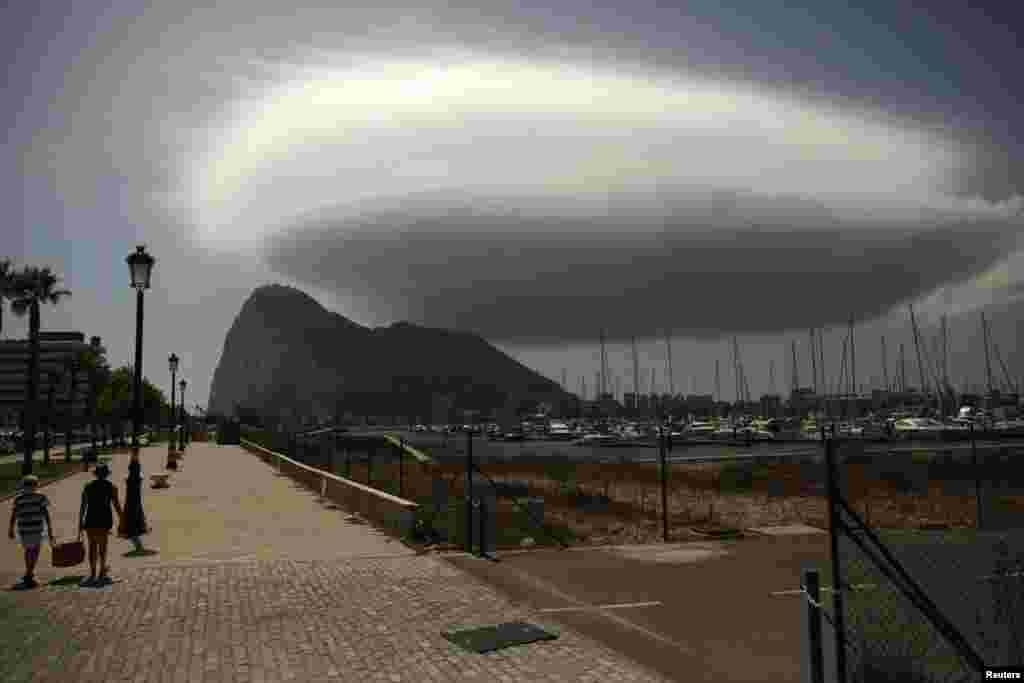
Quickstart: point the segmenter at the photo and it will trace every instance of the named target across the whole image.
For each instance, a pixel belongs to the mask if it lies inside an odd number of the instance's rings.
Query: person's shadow
[[[136,550],[135,549],[125,552],[122,556],[126,558],[145,557],[151,556],[159,554],[158,550],[147,548]]]

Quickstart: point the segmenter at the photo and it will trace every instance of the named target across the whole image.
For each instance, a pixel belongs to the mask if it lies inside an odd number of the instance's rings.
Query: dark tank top
[[[115,486],[108,480],[96,480],[86,485],[83,496],[87,505],[84,528],[109,529],[113,528],[113,518],[111,510],[111,501],[116,490]]]

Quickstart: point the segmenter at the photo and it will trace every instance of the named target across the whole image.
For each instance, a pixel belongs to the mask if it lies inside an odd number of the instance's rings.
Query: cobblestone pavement
[[[121,558],[127,542],[111,541],[115,583],[101,590],[47,585],[33,591],[11,593],[20,604],[34,604],[71,633],[78,651],[60,659],[63,643],[55,643],[35,661],[36,681],[237,683],[287,681],[658,681],[665,680],[609,649],[502,597],[495,589],[434,556],[419,555],[363,525],[352,523],[345,512],[319,504],[315,495],[295,488],[266,465],[238,448],[193,443],[182,471],[172,476],[174,496],[146,490],[145,501],[156,532],[151,537],[161,554],[143,558]],[[446,640],[441,632],[519,619],[526,620],[561,633],[557,640],[515,647],[484,655],[466,652]],[[63,530],[88,474],[81,474],[45,489],[59,511],[54,525]],[[4,537],[0,579],[12,580],[20,574],[19,551]],[[159,446],[143,450],[144,473],[161,471]],[[41,569],[37,575],[43,581],[85,573],[81,566],[68,570]],[[116,456],[114,471],[122,489],[128,456]],[[40,563],[49,565],[46,549]]]

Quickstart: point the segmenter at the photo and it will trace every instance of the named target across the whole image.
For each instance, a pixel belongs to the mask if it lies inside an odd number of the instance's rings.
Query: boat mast
[[[651,403],[652,417],[656,417],[656,410],[657,400],[655,380],[655,368],[651,367],[651,376],[650,383],[652,400]]]
[[[840,417],[847,418],[846,411],[848,410],[849,402],[847,395],[849,384],[847,376],[847,361],[848,355],[849,333],[843,340],[841,352],[841,359],[839,375],[834,385],[837,396],[837,412]]]
[[[857,409],[858,388],[856,382],[855,361],[854,332],[854,320],[852,316],[849,321],[850,351],[850,379],[852,399],[851,412],[851,417],[856,417]]]
[[[639,372],[639,363],[635,335],[632,339],[633,380],[633,385],[636,405],[634,407],[639,409],[639,399],[641,392]]]
[[[667,362],[668,382],[669,392],[670,396],[674,396],[674,381],[672,361],[671,334],[671,330],[666,330],[666,337],[665,339],[667,351]]]
[[[993,342],[993,350],[1003,372],[1006,386],[1008,392],[1016,393],[1016,389],[1004,362],[997,343]]]
[[[817,332],[819,360],[818,367],[821,379],[822,390],[825,396],[825,410],[826,416],[830,416],[828,380],[825,369],[824,357],[824,328],[818,328]]]
[[[792,361],[792,389],[795,394],[799,388],[797,359],[796,348],[796,343],[794,339],[791,343]]]
[[[921,392],[927,404],[927,388],[924,364],[923,364],[921,347],[920,336],[913,310],[912,303],[909,306],[909,312],[911,320],[917,358],[918,362],[921,385]]]
[[[599,399],[607,393],[607,365],[605,345],[605,333],[603,327],[600,331],[600,372]]]
[[[899,390],[901,393],[905,393],[907,389],[906,380],[905,351],[905,345],[901,342],[899,346],[900,358],[900,373]]]
[[[717,417],[717,405],[720,400],[720,359],[716,358],[715,363],[714,390],[714,401],[716,405],[715,411]]]
[[[775,378],[775,364],[774,360],[770,360],[769,373],[769,393],[773,394],[776,393]]]
[[[813,328],[809,329],[810,343],[810,351],[812,370],[812,379],[811,386],[814,393],[817,397],[820,389],[818,371],[817,366],[817,355],[815,339],[815,332]]]
[[[993,379],[989,351],[989,334],[987,322],[983,311],[980,315],[982,328],[984,348],[985,348],[986,378],[988,393],[990,397],[993,390]]]
[[[881,350],[883,373],[884,390],[889,393],[892,389],[889,380],[887,361],[887,355],[885,337],[883,334],[881,337]]]
[[[949,386],[948,365],[948,336],[947,315],[943,314],[941,318],[942,342],[942,367],[943,385],[944,389]]]

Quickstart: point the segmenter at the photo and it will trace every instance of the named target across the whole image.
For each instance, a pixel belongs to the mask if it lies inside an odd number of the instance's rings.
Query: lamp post
[[[138,245],[134,253],[130,254],[126,259],[131,275],[131,287],[137,290],[136,349],[134,370],[133,407],[133,434],[132,447],[136,452],[139,447],[139,436],[142,420],[142,376],[143,368],[142,361],[143,327],[144,291],[150,288],[151,275],[155,259],[145,251],[145,245]]]
[[[186,379],[181,379],[179,384],[180,390],[180,406],[181,430],[179,440],[179,450],[183,451],[185,446],[184,434],[185,428],[184,423],[185,413],[184,409],[185,397],[185,392],[187,384]]]
[[[170,423],[170,437],[168,441],[168,451],[174,451],[174,432],[173,428],[176,420],[175,402],[176,382],[176,374],[179,363],[179,359],[173,352],[168,358],[168,363],[171,376],[171,400]]]

